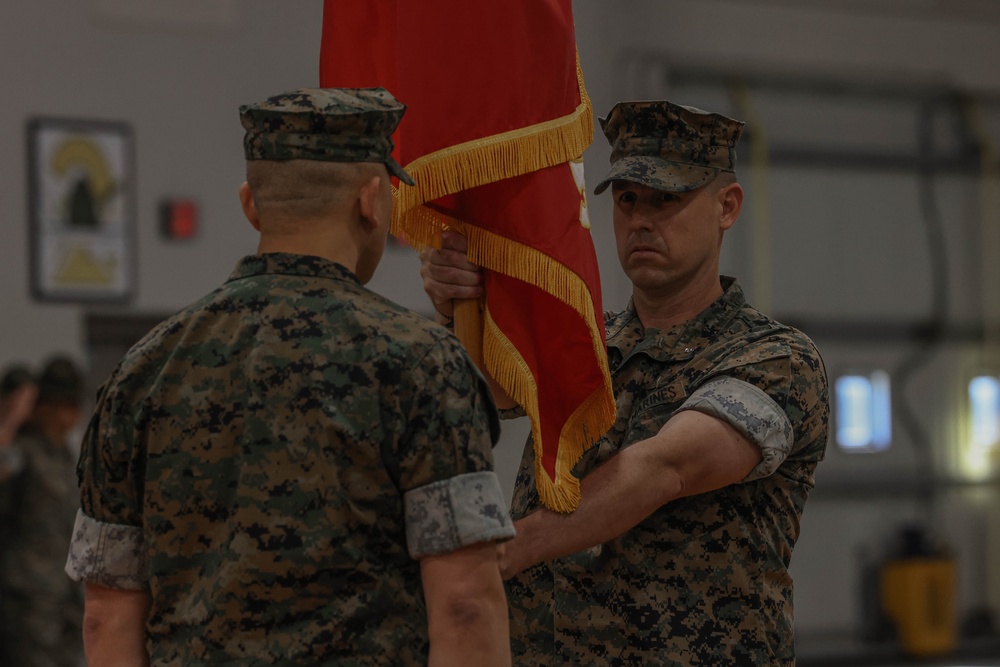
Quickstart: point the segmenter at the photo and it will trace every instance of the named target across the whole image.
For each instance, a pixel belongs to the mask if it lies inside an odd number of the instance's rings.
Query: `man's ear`
[[[362,185],[359,191],[358,198],[360,216],[368,231],[373,231],[389,221],[380,220],[377,204],[382,177],[378,176],[373,176]]]
[[[259,216],[257,211],[252,192],[248,183],[244,180],[239,189],[239,195],[241,206],[245,216],[252,226],[259,232],[260,226]]]
[[[723,230],[727,230],[733,226],[739,216],[742,206],[744,196],[744,192],[740,183],[731,183],[720,190],[718,194],[721,206],[720,225]]]

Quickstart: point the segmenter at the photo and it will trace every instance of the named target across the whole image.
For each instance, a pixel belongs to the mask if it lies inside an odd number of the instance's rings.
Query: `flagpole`
[[[456,299],[454,305],[455,333],[463,345],[472,360],[482,372],[486,373],[483,356],[483,327],[482,298],[474,299]]]

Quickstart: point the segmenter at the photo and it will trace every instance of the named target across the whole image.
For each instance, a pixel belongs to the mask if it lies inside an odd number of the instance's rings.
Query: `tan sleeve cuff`
[[[512,538],[515,532],[497,476],[490,470],[459,475],[423,486],[404,493],[404,504],[408,552],[414,558],[445,553],[480,542]]]
[[[143,532],[142,527],[102,522],[90,517],[78,509],[65,570],[71,579],[115,589],[142,590],[148,588],[148,576],[145,558]]]
[[[711,381],[700,387],[677,410],[695,410],[722,420],[731,425],[761,449],[763,459],[743,481],[747,482],[769,476],[783,463],[791,450],[794,438],[792,424],[785,412],[767,393],[750,383],[728,376],[724,376]]]

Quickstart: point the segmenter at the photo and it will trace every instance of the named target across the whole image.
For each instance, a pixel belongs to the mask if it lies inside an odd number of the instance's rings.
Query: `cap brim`
[[[415,181],[413,179],[402,167],[395,159],[390,156],[385,163],[390,174],[398,178],[402,182],[411,186],[415,185]]]
[[[622,180],[636,183],[668,192],[686,192],[699,188],[714,179],[721,170],[717,168],[684,164],[647,156],[623,157],[614,162],[608,174],[597,186],[594,190],[595,195],[601,194],[613,181]]]

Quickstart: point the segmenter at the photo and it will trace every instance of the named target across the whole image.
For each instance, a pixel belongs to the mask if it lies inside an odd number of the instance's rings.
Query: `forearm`
[[[469,546],[453,552],[421,559],[421,572],[427,610],[430,645],[429,667],[446,667],[470,665],[493,667],[510,665],[508,614],[505,593],[498,567],[496,545],[493,541]]]
[[[682,491],[682,483],[679,477],[668,468],[663,467],[655,448],[640,443],[622,451],[581,481],[581,501],[575,512],[564,514],[543,508],[516,522],[517,536],[505,545],[500,566],[504,577],[508,577],[536,563],[566,556],[608,541],[628,531],[668,501],[679,496]]]
[[[86,597],[83,630],[84,647],[88,664],[103,667],[142,667],[150,665],[146,646],[145,626],[151,601],[149,591],[130,591],[116,590],[88,584],[86,588]]]
[[[677,498],[715,490],[744,479],[761,459],[760,449],[730,425],[716,418],[689,410],[676,415],[653,437],[625,448],[581,482],[581,504],[572,514],[559,514],[544,508],[515,523],[518,535],[504,548],[501,566],[503,576],[508,577],[535,563],[565,556],[613,539],[635,526],[663,505]]]
[[[474,665],[488,667],[510,665],[508,614],[503,587],[499,576],[496,577],[497,584],[488,594],[476,599],[470,599],[452,604],[429,617],[430,654],[428,663],[429,667],[449,667],[463,665]]]

